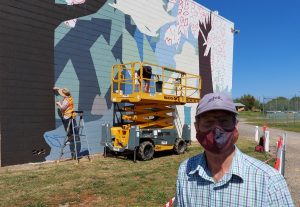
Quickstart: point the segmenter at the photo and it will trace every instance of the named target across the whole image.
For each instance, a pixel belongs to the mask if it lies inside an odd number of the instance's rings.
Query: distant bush
[[[259,101],[255,99],[255,97],[249,94],[247,94],[240,97],[241,98],[234,99],[234,102],[239,103],[241,103],[245,105],[245,110],[257,111],[261,111],[261,105]]]

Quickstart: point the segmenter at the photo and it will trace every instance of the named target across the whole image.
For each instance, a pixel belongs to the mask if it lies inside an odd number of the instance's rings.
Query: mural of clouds
[[[197,38],[199,31],[199,21],[203,23],[208,15],[209,15],[210,11],[204,7],[192,1],[188,0],[179,0],[181,1],[177,1],[178,5],[177,16],[177,22],[170,26],[169,30],[166,32],[165,37],[166,43],[167,41],[169,45],[178,45],[182,35],[187,38],[188,38],[189,30],[191,30],[191,32],[194,38]],[[176,4],[176,0],[170,0],[168,4],[168,10],[172,10],[175,9],[174,5]]]
[[[164,39],[166,44],[170,46],[175,45],[177,48],[185,38],[188,39],[191,34],[193,38],[197,38],[199,33],[204,39],[204,44],[202,44],[207,46],[203,55],[207,56],[211,50],[211,61],[213,85],[214,91],[224,91],[231,92],[232,84],[232,67],[233,45],[233,35],[230,29],[234,27],[233,23],[220,17],[217,12],[212,12],[211,19],[212,28],[207,37],[203,33],[203,32],[199,27],[199,22],[205,25],[209,18],[211,11],[195,2],[190,0],[169,0],[167,10],[171,11],[177,9],[176,4],[178,4],[177,17],[177,21],[169,26],[165,33]]]
[[[65,0],[68,6],[69,5],[80,4],[85,3],[85,0]],[[72,28],[74,28],[76,24],[77,20],[78,19],[71,19],[73,20],[68,20],[64,22],[66,25]]]
[[[187,42],[185,42],[182,47],[181,53],[175,55],[174,57],[176,64],[176,68],[180,69],[178,70],[183,70],[188,73],[193,74],[194,74],[198,72],[199,64],[198,58],[199,59],[197,52],[196,54],[196,49],[191,43]],[[186,66],[189,65],[188,67]]]
[[[126,14],[130,15],[140,31],[146,35],[155,37],[158,36],[158,30],[164,25],[168,23],[176,20],[176,18],[169,15],[164,8],[164,4],[163,0],[117,0],[116,3],[110,5]]]
[[[137,61],[144,61],[177,69],[190,73],[199,73],[199,59],[198,36],[201,32],[199,28],[199,21],[206,25],[207,18],[210,14],[209,10],[190,0],[110,0],[96,13],[76,20],[72,28],[62,24],[55,30],[55,60],[57,84],[69,87],[72,92],[76,108],[84,111],[88,138],[91,146],[91,154],[102,152],[103,148],[101,141],[101,124],[112,123],[113,116],[112,103],[110,99],[110,88],[111,66],[118,63]],[[203,38],[206,50],[204,55],[211,51],[213,81],[216,86],[217,90],[227,89],[231,82],[231,53],[223,54],[232,49],[230,37],[231,33],[225,31],[230,31],[231,25],[214,13],[212,19],[213,28]],[[51,147],[51,153],[47,156],[47,160],[57,159],[65,133],[60,120],[56,115],[56,129],[45,132],[44,136],[46,143]],[[184,107],[177,107],[178,119],[181,123],[191,117],[189,122],[193,122],[192,114],[196,111],[194,104],[189,104]],[[86,2],[88,0],[61,0],[70,5]],[[165,93],[170,94],[175,93],[175,90],[166,90]],[[177,78],[178,74],[168,74],[173,78]],[[195,96],[200,94],[188,91]],[[192,136],[195,137],[195,132],[192,128]],[[84,144],[81,149],[84,150]]]

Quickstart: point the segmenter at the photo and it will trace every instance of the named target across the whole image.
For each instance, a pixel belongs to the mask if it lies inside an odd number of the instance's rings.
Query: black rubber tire
[[[115,151],[111,150],[110,149],[109,147],[105,146],[106,153],[106,157],[111,157],[117,155]],[[105,156],[104,151],[103,153],[104,158]]]
[[[153,144],[149,141],[145,141],[141,143],[140,142],[139,148],[137,152],[137,154],[138,158],[139,158],[144,161],[149,160],[151,160],[153,158],[154,152],[154,148]]]
[[[187,144],[183,139],[179,138],[175,140],[175,142],[173,150],[174,150],[175,154],[183,154],[185,152],[187,148]]]
[[[108,157],[110,154],[111,153],[109,147],[105,146],[104,149],[103,155],[104,157]]]

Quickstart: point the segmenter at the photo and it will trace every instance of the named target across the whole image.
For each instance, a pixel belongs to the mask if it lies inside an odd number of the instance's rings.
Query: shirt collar
[[[193,165],[189,165],[188,174],[188,175],[192,175],[198,172],[199,176],[207,180],[214,182],[210,171],[207,166],[206,158],[204,153],[202,153],[193,158],[195,159],[193,161],[194,164]],[[234,155],[231,167],[228,173],[228,174],[235,175],[239,177],[243,180],[246,176],[244,168],[244,163],[243,165],[244,159],[243,155],[237,147],[235,147],[235,155]]]
[[[208,168],[206,160],[205,153],[202,153],[196,156],[197,157],[192,158],[188,168],[188,175],[190,176],[194,174],[196,174],[197,171],[199,175],[200,176],[205,179],[210,181],[214,182],[212,178],[212,176],[209,169]]]
[[[239,177],[240,177],[243,181],[246,176],[245,170],[244,167],[244,157],[242,152],[236,147],[235,146],[235,153],[231,167],[230,171],[228,172]]]

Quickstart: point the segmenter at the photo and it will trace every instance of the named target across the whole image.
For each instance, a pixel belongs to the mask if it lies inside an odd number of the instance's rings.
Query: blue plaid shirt
[[[232,206],[241,207],[245,206],[249,207],[260,206],[264,207],[269,206],[277,206],[279,207],[294,206],[291,196],[284,178],[280,173],[273,168],[262,162],[246,155],[236,148],[231,168],[228,173],[226,173],[220,181],[216,182],[213,179],[211,173],[206,164],[206,159],[204,154],[200,154],[185,161],[179,166],[176,188],[176,200],[177,206],[193,207],[197,206],[206,207],[223,207]]]

